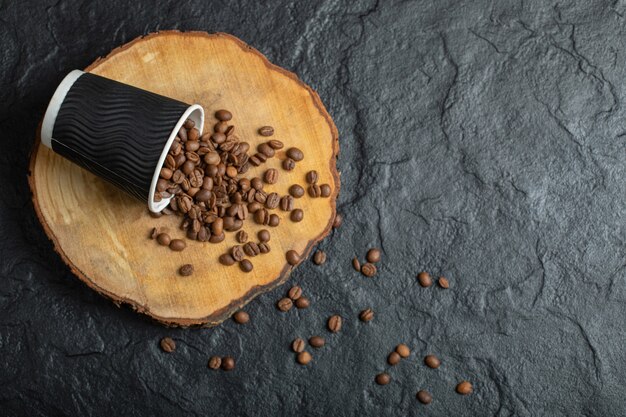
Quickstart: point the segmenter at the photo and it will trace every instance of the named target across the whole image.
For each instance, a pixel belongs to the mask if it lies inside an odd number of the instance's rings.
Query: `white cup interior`
[[[150,211],[155,213],[159,212],[165,208],[173,197],[167,198],[157,202],[154,201],[154,197],[156,190],[156,185],[160,176],[160,172],[172,144],[184,122],[188,119],[193,120],[197,129],[202,133],[204,120],[204,111],[201,105],[195,104],[189,107],[183,114],[175,126],[168,139],[164,147],[154,172],[150,188],[150,192],[148,198],[148,206]]]

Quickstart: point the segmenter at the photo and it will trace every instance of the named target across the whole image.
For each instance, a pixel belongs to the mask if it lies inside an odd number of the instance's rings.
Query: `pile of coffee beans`
[[[294,306],[299,309],[307,309],[310,305],[310,301],[307,297],[303,295],[303,289],[299,286],[292,286],[288,291],[285,297],[281,298],[276,305],[278,309],[282,312],[286,312],[292,309],[293,305]]]
[[[372,277],[377,274],[377,270],[376,263],[380,262],[381,258],[381,253],[380,249],[376,248],[372,248],[367,251],[366,257],[367,263],[361,264],[358,258],[354,257],[352,261],[353,268],[357,271],[362,273],[365,277]]]

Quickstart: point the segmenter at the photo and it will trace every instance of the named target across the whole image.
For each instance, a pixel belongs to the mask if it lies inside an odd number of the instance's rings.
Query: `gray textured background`
[[[624,105],[626,4],[622,1],[404,1],[164,2],[62,1],[0,1],[0,179],[0,414],[13,416],[118,415],[280,415],[337,416],[368,415],[514,416],[621,416],[626,413],[625,284],[626,123]],[[297,269],[291,281],[302,285],[314,304],[309,310],[280,314],[273,306],[286,287],[260,297],[248,306],[253,323],[241,328],[230,321],[212,330],[168,330],[125,308],[119,309],[75,279],[53,251],[33,213],[26,178],[28,156],[40,118],[57,83],[71,69],[82,68],[115,47],[148,32],[170,28],[231,32],[267,55],[270,60],[293,71],[318,91],[340,130],[342,187],[339,205],[347,220],[320,246],[329,253],[329,262],[321,268],[308,262]],[[323,324],[331,312],[345,316],[345,331],[331,337],[309,367],[298,366],[287,347],[294,336],[327,335]],[[385,253],[377,279],[363,279],[351,269],[350,258],[377,244]],[[392,370],[393,384],[377,387],[372,377],[385,368],[385,356],[399,342],[409,343],[415,353]],[[450,277],[451,290],[418,288],[414,275],[423,268]],[[210,372],[205,365],[210,354],[234,354],[238,363],[234,373]],[[461,398],[453,390],[461,377],[475,382],[475,395]],[[179,347],[174,355],[162,354],[157,343],[165,334],[174,337]],[[444,363],[437,372],[420,365],[423,354],[437,353]],[[357,322],[357,312],[370,305],[378,315],[368,326]],[[426,408],[413,397],[419,388],[430,389],[436,400]]]

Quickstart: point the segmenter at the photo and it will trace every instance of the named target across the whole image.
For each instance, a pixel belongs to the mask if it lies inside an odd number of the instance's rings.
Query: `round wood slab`
[[[145,204],[136,200],[37,143],[31,157],[29,178],[35,208],[40,220],[57,251],[75,274],[92,288],[119,303],[129,303],[134,309],[169,325],[214,325],[220,323],[256,296],[286,281],[291,270],[285,259],[285,252],[293,248],[305,259],[315,244],[329,233],[335,214],[335,204],[339,186],[336,158],[338,153],[338,134],[335,126],[316,93],[293,74],[272,64],[261,54],[235,37],[225,34],[167,31],[139,38],[117,49],[88,67],[87,71],[190,103],[200,103],[206,110],[205,132],[215,124],[214,111],[223,108],[231,110],[238,135],[254,147],[267,139],[257,135],[258,127],[272,124],[276,132],[273,138],[283,141],[286,149],[291,146],[300,147],[306,157],[289,173],[279,166],[285,155],[284,149],[260,167],[252,167],[245,175],[249,178],[260,175],[271,166],[279,170],[279,182],[265,188],[284,196],[291,184],[298,183],[306,188],[305,173],[313,169],[319,172],[319,184],[328,183],[332,189],[331,198],[311,198],[306,195],[295,202],[305,213],[303,222],[293,223],[285,212],[275,211],[282,218],[279,227],[271,229],[271,252],[252,259],[254,270],[246,275],[236,266],[227,267],[217,263],[218,256],[236,243],[234,233],[228,233],[224,242],[217,244],[188,241],[187,250],[177,253],[147,238],[151,227],[165,229],[174,237],[185,237],[179,228],[180,218],[176,216],[150,217]],[[188,278],[177,275],[178,268],[185,263],[193,263],[196,272]],[[249,219],[244,222],[244,228],[254,240],[261,227]]]

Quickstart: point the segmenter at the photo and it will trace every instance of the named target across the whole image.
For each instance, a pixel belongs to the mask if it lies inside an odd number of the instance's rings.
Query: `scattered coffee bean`
[[[330,185],[328,184],[322,184],[320,187],[320,196],[326,198],[330,196],[332,191]]]
[[[406,358],[409,357],[410,353],[410,351],[409,347],[405,344],[401,344],[397,345],[395,350],[402,358]]]
[[[261,241],[258,245],[258,247],[260,251],[261,254],[269,253],[271,249],[268,243],[262,242]]]
[[[288,263],[289,264],[293,266],[297,265],[300,261],[300,257],[298,253],[294,250],[290,250],[286,252],[286,259]]]
[[[240,230],[236,235],[236,239],[238,243],[246,243],[248,240],[248,233],[243,230]]]
[[[176,344],[175,342],[172,338],[168,337],[164,337],[160,342],[160,346],[162,350],[168,353],[174,352],[176,348]]]
[[[234,321],[239,324],[245,324],[249,322],[250,318],[249,314],[246,312],[241,310],[237,312],[233,315],[233,317]]]
[[[219,256],[219,261],[222,265],[229,266],[233,265],[235,262],[235,261],[230,254],[223,254]]]
[[[280,218],[279,216],[275,214],[271,214],[269,217],[268,225],[272,227],[277,227],[280,223]]]
[[[294,160],[290,158],[286,158],[282,163],[282,166],[284,170],[288,171],[292,171],[294,169],[296,165]]]
[[[232,113],[227,110],[222,110],[224,109],[216,111],[215,116],[219,121],[230,121],[232,118]]]
[[[305,177],[307,183],[312,185],[317,183],[318,179],[318,172],[314,170],[310,170],[312,171],[308,171]]]
[[[381,258],[381,254],[380,250],[376,248],[371,248],[367,253],[366,257],[367,261],[371,263],[375,263],[379,262]]]
[[[290,214],[290,219],[291,221],[296,223],[302,221],[304,213],[303,210],[298,208],[299,209],[294,209]]]
[[[324,346],[325,344],[325,340],[323,337],[319,336],[313,336],[309,338],[309,343],[312,347],[316,348],[320,348]]]
[[[157,228],[152,228],[150,235],[150,239],[154,240],[155,239],[156,239],[159,234]]]
[[[386,385],[390,383],[391,379],[391,377],[386,373],[381,373],[377,375],[376,374],[375,382],[379,385]]]
[[[278,301],[277,306],[277,307],[280,311],[285,312],[289,311],[292,307],[293,305],[293,301],[289,298],[285,297]]]
[[[360,272],[361,270],[361,266],[359,261],[355,256],[352,261],[353,268],[357,271]]]
[[[375,265],[371,263],[368,262],[361,266],[361,272],[364,276],[368,277],[372,277],[377,273],[377,269]]]
[[[254,242],[247,242],[243,247],[244,252],[250,257],[252,257],[256,256],[260,254],[260,250],[258,245]]]
[[[314,185],[309,185],[307,188],[307,192],[310,197],[315,198],[320,197],[321,193],[321,189],[320,188],[317,184],[312,184]]]
[[[312,361],[312,357],[310,353],[306,351],[304,351],[297,354],[297,362],[302,365],[306,365],[310,363]]]
[[[244,272],[246,273],[251,272],[253,268],[253,264],[247,259],[243,259],[243,260],[239,262],[240,269]]]
[[[387,360],[388,364],[393,366],[397,365],[401,360],[401,359],[400,355],[396,352],[394,351],[389,354]]]
[[[293,286],[288,292],[288,296],[290,299],[295,301],[301,297],[303,292],[300,286]]]
[[[439,368],[441,364],[440,360],[434,355],[427,355],[424,359],[425,364],[430,368],[435,369]]]
[[[368,322],[372,320],[374,317],[374,313],[372,309],[368,308],[360,312],[359,317],[360,320],[364,322]]]
[[[304,296],[299,297],[294,303],[297,308],[300,309],[305,309],[309,307],[310,306],[310,302],[308,298]]]
[[[340,331],[342,326],[342,320],[341,316],[337,315],[333,315],[328,319],[327,324],[328,329],[333,333],[336,333]]]
[[[262,242],[266,242],[270,241],[270,238],[271,236],[269,231],[265,229],[263,229],[259,231],[257,235],[258,239]]]
[[[433,398],[431,394],[427,391],[423,390],[421,390],[417,392],[416,397],[420,403],[427,405],[431,403]]]
[[[342,225],[343,221],[343,216],[339,213],[338,212],[335,216],[332,227],[335,229],[339,228]]]
[[[194,270],[194,268],[192,264],[185,264],[181,266],[179,270],[179,274],[182,276],[189,276],[193,274]]]
[[[306,342],[301,338],[298,338],[294,339],[291,345],[291,349],[295,352],[298,353],[303,352],[306,346]]]
[[[294,198],[290,195],[284,195],[280,200],[280,206],[281,210],[286,211],[290,211],[294,209],[294,205],[295,203]]]
[[[473,391],[473,387],[471,383],[467,381],[462,381],[457,385],[456,389],[457,393],[463,395],[468,395],[472,393]]]
[[[171,237],[166,233],[161,233],[157,235],[157,241],[160,245],[165,246],[169,246],[171,241]]]
[[[294,147],[288,149],[286,153],[287,157],[288,157],[297,162],[303,160],[304,156],[303,152],[299,149]]]
[[[278,180],[278,172],[275,168],[271,168],[267,170],[266,169],[264,176],[264,181],[269,184],[275,184]]]
[[[420,272],[417,277],[418,279],[419,284],[423,287],[430,287],[432,284],[432,280],[431,275],[427,272]]]
[[[321,265],[325,263],[327,258],[326,253],[320,250],[316,251],[313,257],[313,262],[317,265]]]
[[[242,261],[245,257],[245,252],[243,251],[243,247],[239,245],[236,245],[231,248],[231,252],[230,254],[233,259],[238,262]]]
[[[170,249],[174,251],[181,251],[185,249],[186,247],[186,242],[180,239],[172,239],[169,245]]]
[[[438,285],[442,288],[444,289],[448,289],[449,288],[449,284],[448,279],[442,276],[438,278]]]
[[[271,126],[264,126],[260,128],[259,128],[258,132],[261,136],[268,137],[273,135],[274,133],[274,128]]]
[[[297,184],[294,184],[290,186],[289,190],[289,194],[295,198],[300,198],[304,195],[305,191],[303,187]]]
[[[281,141],[277,140],[271,140],[267,142],[273,149],[278,150],[282,149],[284,146],[284,145]]]
[[[221,367],[224,371],[230,371],[234,369],[235,367],[235,361],[233,357],[229,356],[226,356],[222,358]]]
[[[220,368],[221,366],[222,361],[221,357],[217,356],[213,356],[209,359],[208,366],[209,368],[213,370],[216,370]]]

